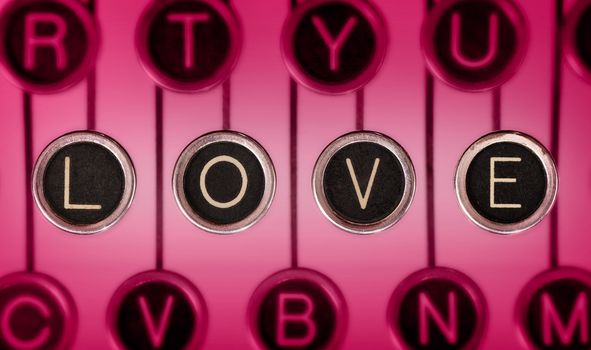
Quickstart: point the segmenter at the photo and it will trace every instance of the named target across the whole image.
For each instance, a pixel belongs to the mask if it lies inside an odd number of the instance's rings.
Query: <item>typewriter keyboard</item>
[[[0,0],[0,289],[0,349],[352,349],[591,349],[591,157],[591,0]]]

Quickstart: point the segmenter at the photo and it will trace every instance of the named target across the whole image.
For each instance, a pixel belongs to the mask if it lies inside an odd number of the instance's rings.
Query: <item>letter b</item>
[[[316,326],[312,318],[314,310],[314,304],[312,300],[308,295],[301,293],[280,293],[278,296],[277,321],[277,341],[278,345],[287,347],[302,346],[308,346],[314,339],[317,331]],[[306,331],[304,336],[298,337],[288,336],[286,327],[289,323],[298,324],[305,326]],[[289,313],[287,309],[287,303],[294,302],[303,303],[305,307],[303,312],[295,313]]]

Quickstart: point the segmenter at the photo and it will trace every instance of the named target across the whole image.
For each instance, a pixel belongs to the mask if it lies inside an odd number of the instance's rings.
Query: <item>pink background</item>
[[[191,225],[176,207],[170,184],[174,163],[184,147],[199,135],[222,128],[222,88],[192,95],[164,92],[164,267],[188,277],[202,292],[210,314],[205,349],[234,349],[255,348],[246,326],[247,303],[256,286],[273,273],[290,265],[289,123],[288,76],[279,51],[280,30],[289,10],[288,0],[235,0],[234,6],[243,26],[244,46],[232,79],[232,129],[251,135],[265,147],[276,165],[277,193],[271,209],[262,221],[246,232],[228,236],[209,234]],[[349,306],[350,322],[343,349],[397,349],[387,326],[385,314],[389,298],[400,280],[426,266],[426,202],[424,80],[425,65],[419,45],[419,31],[425,12],[423,0],[381,0],[377,2],[387,21],[390,39],[386,61],[378,75],[366,88],[366,128],[390,135],[408,151],[417,171],[417,195],[407,215],[391,229],[369,236],[350,235],[336,228],[323,217],[311,193],[311,174],[316,159],[327,144],[355,127],[355,95],[325,96],[300,88],[298,174],[300,265],[327,274],[341,289]],[[97,15],[103,39],[97,64],[97,129],[119,140],[133,159],[138,177],[137,195],[130,211],[112,230],[91,236],[79,236],[63,232],[48,223],[35,207],[37,270],[57,278],[74,295],[80,317],[75,349],[109,349],[105,319],[106,306],[117,287],[129,276],[155,267],[155,172],[154,85],[137,62],[133,41],[135,23],[148,0],[97,0]],[[480,286],[490,306],[489,326],[483,340],[482,349],[525,349],[518,337],[513,316],[516,297],[526,282],[549,266],[549,219],[525,233],[508,237],[487,233],[469,222],[457,204],[453,187],[454,166],[469,143],[491,130],[492,94],[458,92],[437,81],[435,87],[435,200],[437,264],[465,272]],[[588,116],[591,87],[563,64],[559,234],[561,264],[591,269],[589,204],[591,159],[586,153],[590,144],[591,120]],[[502,89],[502,128],[527,132],[549,147],[551,119],[551,77],[554,22],[554,0],[518,0],[529,21],[531,37],[524,66]],[[25,185],[21,91],[0,78],[0,160],[0,228],[0,275],[25,269]],[[33,97],[35,158],[51,140],[70,131],[86,128],[86,85],[82,83],[62,94]],[[575,0],[566,0],[567,9]]]

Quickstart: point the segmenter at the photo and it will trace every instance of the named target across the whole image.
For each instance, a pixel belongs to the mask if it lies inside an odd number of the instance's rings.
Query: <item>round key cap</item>
[[[455,270],[437,267],[421,270],[407,277],[397,288],[391,298],[388,309],[387,318],[396,341],[405,349],[425,350],[430,349],[444,350],[459,349],[477,349],[486,327],[487,321],[487,309],[486,302],[482,293],[476,284],[467,276]]]
[[[95,62],[98,50],[99,39],[96,24],[88,12],[79,1],[69,0],[13,0],[6,5],[0,16],[0,65],[8,78],[23,90],[34,93],[49,93],[58,92],[68,88],[85,78]]]
[[[534,277],[525,287],[519,295],[516,306],[516,318],[520,335],[529,348],[542,350],[551,349],[591,349],[591,275],[585,270],[569,267],[561,267],[553,270],[546,271]]]
[[[579,0],[570,11],[565,23],[564,35],[565,51],[566,57],[571,67],[582,77],[587,81],[591,83],[591,43],[589,39],[591,35],[591,1],[587,0]]]
[[[275,191],[275,171],[271,160],[265,150],[254,140],[243,134],[235,132],[214,132],[203,136],[195,140],[183,151],[176,164],[173,179],[173,188],[178,205],[187,218],[195,225],[210,232],[226,234],[238,232],[249,228],[261,219],[270,207]]]
[[[411,204],[415,189],[415,172],[410,158],[401,146],[385,135],[373,132],[354,132],[343,136],[334,141],[323,151],[316,164],[313,176],[313,189],[316,200],[324,215],[337,226],[351,233],[368,234],[383,230],[395,224],[406,212]]]
[[[189,281],[180,275],[166,271],[148,271],[134,276],[123,283],[114,294],[109,304],[107,314],[107,321],[109,336],[118,349],[199,349],[203,343],[207,327],[207,312],[204,301],[196,287]]]
[[[165,88],[180,92],[196,92],[210,89],[227,79],[238,60],[242,40],[239,22],[232,10],[223,1],[215,0],[165,0],[161,1],[151,1],[139,20],[136,32],[136,48],[142,65],[155,82]]]
[[[494,233],[509,234],[520,232],[532,227],[541,221],[551,209],[556,197],[558,185],[558,176],[554,162],[548,151],[537,141],[528,135],[511,131],[502,131],[489,134],[481,138],[469,147],[460,160],[456,172],[455,184],[457,197],[464,212],[475,224]]]
[[[290,269],[276,273],[263,282],[256,290],[251,299],[248,309],[249,326],[252,336],[261,349],[337,349],[343,337],[347,324],[347,311],[345,302],[341,293],[333,282],[326,277],[314,271],[305,269]]]
[[[473,91],[489,90],[504,83],[514,75],[523,60],[527,48],[528,32],[525,19],[521,11],[513,0],[444,0],[438,2],[423,23],[421,42],[428,65],[432,72],[443,81],[460,90]]]
[[[114,140],[105,135],[93,132],[74,132],[63,136],[52,142],[41,154],[35,166],[33,175],[35,199],[39,208],[47,219],[60,228],[71,233],[88,234],[106,230],[122,218],[130,206],[135,192],[135,173],[133,165],[125,150]]]
[[[301,84],[318,92],[335,94],[351,92],[364,86],[374,77],[381,66],[386,53],[387,39],[387,31],[381,14],[369,1],[359,0],[311,0],[301,2],[290,15],[283,28],[281,43],[284,61],[292,76]]]
[[[0,278],[0,349],[27,349],[50,350],[62,350],[71,349],[77,328],[77,311],[73,300],[68,291],[58,282],[47,275],[36,273],[14,273]]]

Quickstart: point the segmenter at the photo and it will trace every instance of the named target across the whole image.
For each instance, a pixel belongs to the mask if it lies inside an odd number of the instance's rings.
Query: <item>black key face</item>
[[[124,194],[125,182],[123,170],[118,160],[109,150],[98,144],[86,142],[72,144],[60,149],[49,162],[44,174],[44,195],[53,211],[66,221],[80,225],[87,225],[96,223],[104,220],[116,210]]]
[[[345,135],[329,145],[318,160],[315,171],[315,194],[319,205],[327,217],[340,227],[354,233],[369,233],[384,229],[395,223],[404,213],[412,197],[414,190],[414,173],[410,160],[402,148],[392,140],[381,134],[364,132]]]
[[[135,178],[131,162],[123,149],[112,140],[103,135],[83,132],[66,135],[49,145],[37,162],[35,174],[35,195],[42,211],[53,223],[66,230],[77,233],[91,233],[106,229],[120,218],[129,206],[135,186]]]
[[[530,149],[515,143],[504,142],[494,144],[485,148],[473,159],[468,170],[466,185],[467,193],[472,205],[481,215],[494,222],[509,224],[524,220],[532,215],[540,206],[546,194],[547,180],[543,163]],[[493,182],[495,192],[491,192],[491,178]]]
[[[183,277],[168,272],[154,271],[134,276],[120,287],[111,301],[108,318],[111,334],[116,342],[126,349],[190,349],[195,348],[201,343],[206,326],[205,311],[201,298],[196,289]]]
[[[404,173],[399,160],[386,148],[377,144],[366,142],[359,142],[347,146],[341,149],[332,157],[327,166],[324,175],[324,188],[330,207],[346,220],[362,224],[374,223],[384,219],[394,211],[402,199],[405,185]],[[367,203],[362,195],[360,199],[356,190],[358,188],[367,197]]]
[[[514,233],[528,228],[539,222],[547,213],[553,204],[556,193],[557,177],[555,166],[548,152],[541,144],[529,137],[521,134],[509,132],[500,132],[485,136],[472,145],[462,157],[456,175],[456,188],[461,205],[470,218],[481,227],[499,233]]]
[[[19,273],[3,277],[0,281],[0,349],[58,349],[67,348],[72,341],[76,328],[76,311],[70,296],[66,290],[54,280],[44,275]]]
[[[475,284],[464,275],[452,270],[442,269],[431,269],[421,271],[411,276],[403,282],[393,296],[388,317],[392,323],[396,337],[409,349],[435,349],[439,350],[454,349],[468,349],[475,348],[481,338],[485,321],[485,309],[483,297]]]
[[[342,307],[342,298],[332,283],[322,276],[307,270],[288,270],[273,276],[262,284],[257,290],[251,302],[250,316],[252,321],[251,326],[257,340],[265,349],[322,349],[333,348],[342,335],[343,312]]]
[[[524,21],[518,9],[512,2],[503,0],[482,0],[476,1],[460,0],[442,1],[429,17],[425,25],[424,34],[425,48],[431,67],[435,69],[435,73],[445,81],[461,89],[470,90],[484,90],[502,84],[512,76],[523,57],[526,37]]]
[[[237,59],[240,42],[238,23],[228,8],[222,2],[205,0],[182,0],[174,1],[154,2],[144,13],[138,27],[138,50],[143,64],[157,82],[170,89],[182,91],[194,91],[206,89],[226,79]]]
[[[3,62],[14,80],[24,89],[34,92],[52,92],[61,90],[77,82],[85,77],[95,58],[98,44],[98,40],[93,20],[82,6],[78,3],[64,0],[32,0],[28,1],[15,1],[10,5],[0,20],[0,33],[3,39],[0,54]]]
[[[284,55],[295,76],[303,84],[318,91],[333,93],[345,92],[356,89],[366,84],[374,75],[382,61],[386,46],[385,28],[377,11],[364,1],[324,0],[326,1],[316,1],[308,5],[304,3],[292,14],[285,27],[283,37]]]
[[[589,349],[591,345],[591,280],[588,273],[579,269],[562,268],[541,274],[535,278],[527,285],[519,299],[518,314],[519,325],[527,342],[537,349]]]
[[[254,211],[260,204],[265,189],[265,176],[260,162],[252,152],[243,146],[235,143],[227,142],[218,142],[204,147],[191,159],[185,172],[184,191],[192,209],[207,220],[219,225],[234,223],[244,219]]]
[[[271,161],[265,151],[253,140],[243,135],[229,132],[221,132],[206,135],[198,139],[188,146],[179,159],[175,172],[175,191],[180,207],[189,219],[198,226],[212,232],[227,233],[245,229],[260,219],[270,204],[275,189],[275,176]]]

